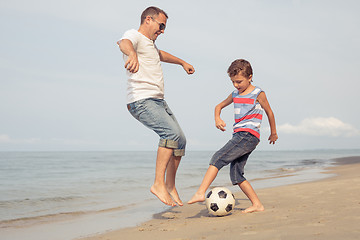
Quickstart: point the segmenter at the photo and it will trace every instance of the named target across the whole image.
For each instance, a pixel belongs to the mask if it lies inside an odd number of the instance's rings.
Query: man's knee
[[[186,138],[184,134],[181,130],[182,129],[177,129],[179,130],[172,130],[174,131],[170,134],[168,134],[168,139],[170,139],[177,142],[178,144],[177,148],[185,148],[186,144]]]
[[[186,139],[185,135],[182,133],[179,135],[179,137],[178,144],[179,142],[178,147],[181,148],[185,148],[187,140]]]

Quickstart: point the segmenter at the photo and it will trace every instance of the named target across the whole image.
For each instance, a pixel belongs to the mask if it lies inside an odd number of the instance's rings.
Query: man
[[[160,61],[170,63],[181,65],[188,74],[193,74],[195,70],[192,65],[168,53],[157,48],[155,41],[160,34],[164,33],[168,16],[164,11],[156,7],[149,7],[142,12],[141,19],[141,23],[138,30],[128,30],[121,39],[117,42],[123,54],[128,77],[127,94],[127,105],[128,109],[133,116],[147,127],[153,130],[159,135],[160,139],[157,152],[155,175],[155,180],[150,190],[155,195],[164,203],[171,206],[180,205],[184,205],[180,199],[175,186],[175,180],[176,174],[181,158],[185,153],[186,140],[182,131],[173,114],[164,100],[164,89],[163,74]]]

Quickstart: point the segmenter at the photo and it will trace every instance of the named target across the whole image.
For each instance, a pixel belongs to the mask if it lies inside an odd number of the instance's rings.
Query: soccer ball
[[[230,190],[224,187],[215,187],[207,194],[205,202],[208,210],[211,215],[218,216],[224,216],[229,214],[235,206],[235,198],[233,194],[232,194]]]

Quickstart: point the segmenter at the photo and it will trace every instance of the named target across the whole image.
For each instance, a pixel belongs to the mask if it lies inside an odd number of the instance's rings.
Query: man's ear
[[[145,23],[147,23],[148,24],[151,20],[151,16],[147,16],[145,19]]]

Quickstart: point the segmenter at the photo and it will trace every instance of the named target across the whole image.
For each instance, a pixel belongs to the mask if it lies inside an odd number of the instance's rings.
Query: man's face
[[[166,16],[164,14],[160,13],[159,15],[156,15],[151,18],[150,19],[150,27],[149,31],[150,39],[155,41],[160,34],[164,33],[166,24],[167,20]],[[163,25],[162,28],[164,28],[164,29],[160,29],[161,27],[161,25]]]

